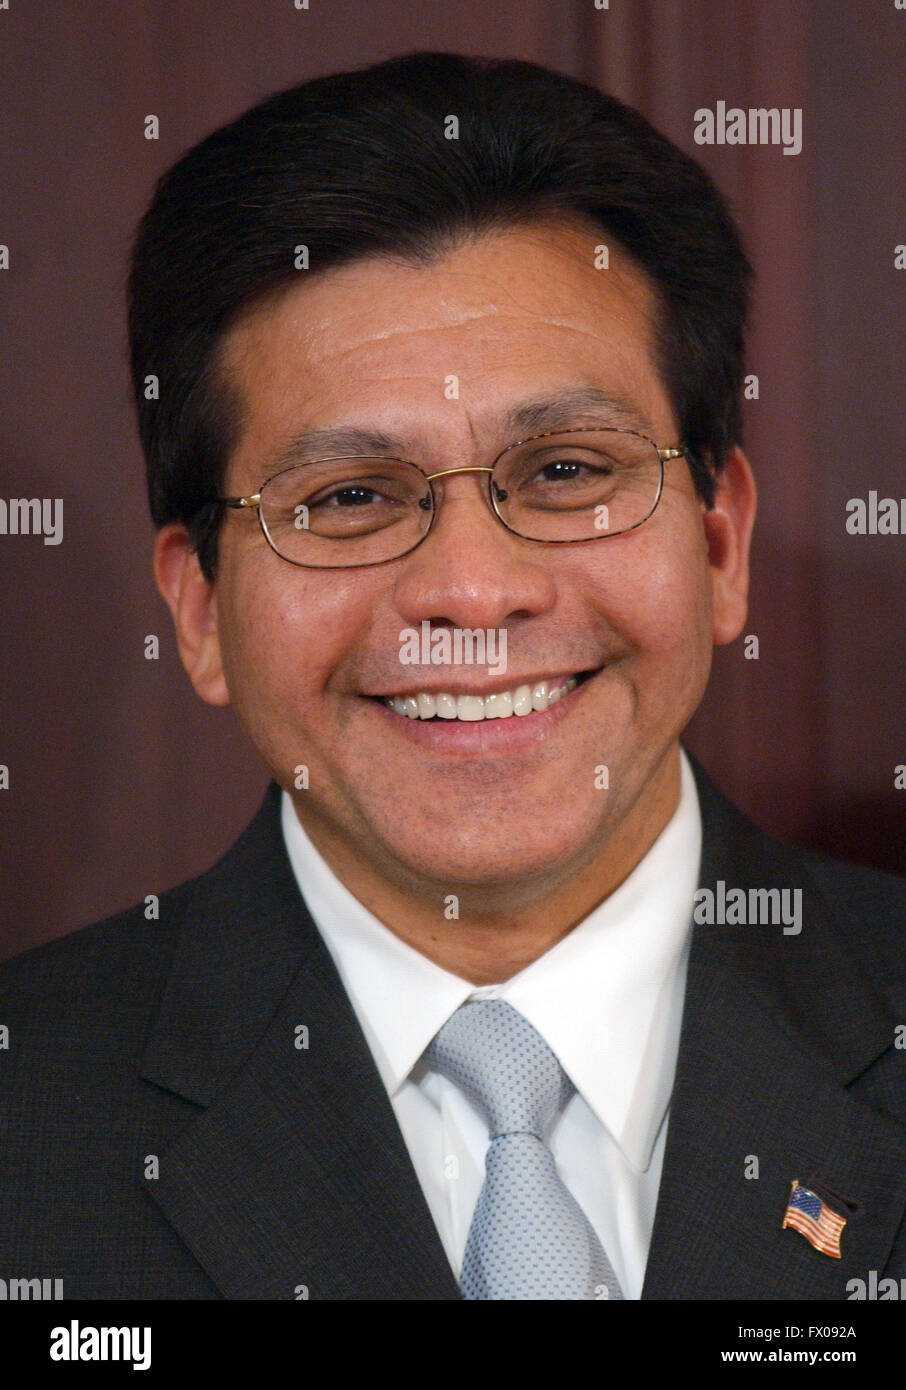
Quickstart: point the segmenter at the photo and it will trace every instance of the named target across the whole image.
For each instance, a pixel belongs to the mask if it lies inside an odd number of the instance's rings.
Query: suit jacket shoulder
[[[726,801],[695,764],[704,823],[699,894],[710,894],[693,927],[681,1037],[663,1168],[643,1298],[840,1299],[872,1270],[894,1276],[906,1272],[906,1055],[899,1032],[906,1017],[903,953],[906,887],[900,880],[791,849],[762,833]],[[845,1222],[839,1258],[822,1253],[782,1222],[794,1180],[818,1188]]]
[[[367,1044],[330,958],[297,889],[279,827],[279,788],[272,786],[252,824],[215,867],[160,898],[159,919],[147,920],[143,905],[25,953],[0,967],[0,1021],[9,1027],[8,1047],[0,1052],[0,1268],[32,1277],[63,1278],[66,1298],[456,1298],[459,1294]]]

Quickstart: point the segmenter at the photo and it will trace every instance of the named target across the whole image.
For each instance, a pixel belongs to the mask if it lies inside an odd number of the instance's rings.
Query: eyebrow
[[[648,434],[653,427],[643,411],[628,399],[597,387],[577,386],[557,390],[524,401],[510,408],[504,418],[505,431],[516,438],[570,426],[597,425],[639,430]],[[292,438],[273,460],[274,471],[316,459],[347,455],[389,455],[406,458],[411,448],[402,438],[379,431],[349,426],[313,428]]]
[[[571,425],[598,424],[651,431],[651,423],[639,407],[628,399],[596,387],[579,386],[559,390],[513,407],[507,417],[508,427],[518,434],[540,432]]]

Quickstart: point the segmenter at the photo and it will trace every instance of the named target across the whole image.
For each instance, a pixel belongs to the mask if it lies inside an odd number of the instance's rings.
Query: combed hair
[[[469,237],[551,216],[583,214],[616,239],[651,280],[659,301],[655,362],[676,411],[698,494],[712,506],[715,475],[741,434],[740,403],[750,268],[725,200],[707,173],[631,108],[585,84],[532,63],[427,52],[313,80],[272,96],[190,149],[160,180],[135,238],[129,281],[129,328],[132,377],[153,519],[158,526],[178,519],[188,526],[207,577],[214,574],[223,478],[241,427],[243,403],[217,366],[223,337],[244,311],[282,287],[299,283],[294,247],[307,245],[311,273],[383,253],[427,265]],[[145,383],[150,374],[159,380],[159,400],[146,399]],[[458,139],[444,138],[448,116],[459,119]]]

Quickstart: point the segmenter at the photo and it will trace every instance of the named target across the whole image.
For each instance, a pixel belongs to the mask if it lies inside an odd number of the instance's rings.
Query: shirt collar
[[[315,848],[297,818],[290,796],[284,791],[280,818],[291,864],[308,909],[325,942],[368,1041],[386,1089],[392,1097],[404,1083],[419,1057],[448,1018],[471,994],[475,986],[440,967],[391,932],[339,880]]]
[[[288,793],[282,796],[281,821],[289,857],[304,899],[332,957],[370,1047],[388,1095],[395,1096],[427,1046],[456,1008],[472,997],[502,997],[519,1009],[547,1041],[583,1098],[637,1170],[645,1170],[669,1103],[678,1045],[690,924],[701,854],[701,819],[694,776],[681,749],[681,795],[673,817],[627,879],[549,951],[503,985],[479,988],[440,967],[396,936],[357,900],[326,864],[300,825]]]

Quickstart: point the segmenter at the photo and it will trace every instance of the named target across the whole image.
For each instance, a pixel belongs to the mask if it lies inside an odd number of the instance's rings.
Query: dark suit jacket
[[[161,897],[159,920],[146,920],[142,906],[23,955],[0,968],[0,1022],[9,1025],[9,1050],[0,1050],[0,1277],[63,1277],[66,1298],[294,1299],[302,1290],[319,1299],[453,1299],[459,1294],[370,1052],[327,952],[298,892],[280,834],[278,789],[273,785],[252,825],[213,870]],[[776,926],[695,926],[661,1188],[643,1294],[645,1299],[843,1299],[852,1277],[906,1276],[906,1051],[896,1047],[896,1025],[906,1023],[906,882],[795,852],[768,839],[727,802],[696,767],[705,826],[701,885],[802,889],[805,924],[797,937]],[[782,1222],[792,1180],[820,1180],[849,1203],[840,1260],[821,1253]]]

